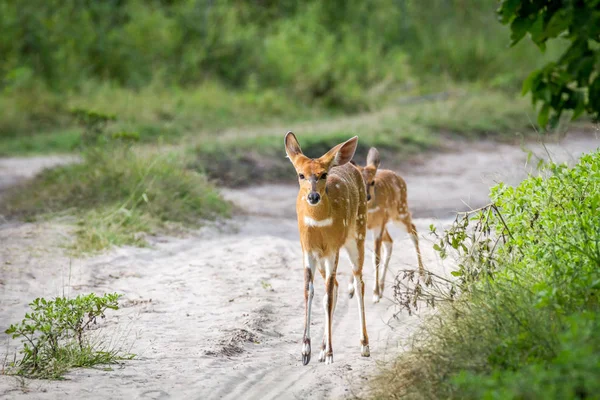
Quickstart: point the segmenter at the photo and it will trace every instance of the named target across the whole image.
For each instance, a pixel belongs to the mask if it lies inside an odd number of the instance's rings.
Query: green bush
[[[556,399],[597,398],[600,391],[600,381],[598,375],[600,368],[600,319],[596,313],[583,313],[574,315],[564,321],[564,331],[559,334],[555,354],[541,361],[532,361],[516,369],[496,368],[484,376],[467,371],[460,372],[452,379],[457,391],[462,398],[479,399],[483,398],[516,399]]]
[[[8,373],[37,378],[59,379],[68,370],[75,367],[88,367],[100,364],[110,364],[133,356],[124,353],[119,349],[106,348],[101,338],[91,339],[87,332],[103,318],[108,309],[117,310],[119,295],[115,293],[100,297],[92,293],[88,295],[80,295],[75,298],[58,297],[53,300],[38,298],[30,304],[31,311],[26,313],[22,322],[10,326],[5,333],[16,339],[21,339],[23,346],[21,350],[22,358],[12,363],[9,367]]]
[[[532,176],[513,188],[500,184],[492,189],[492,205],[462,218],[441,237],[435,247],[443,255],[456,251],[460,256],[459,269],[452,274],[457,277],[443,292],[423,291],[414,295],[432,301],[446,300],[435,317],[426,324],[411,352],[401,356],[397,367],[381,379],[397,374],[404,384],[383,385],[382,398],[396,390],[401,393],[429,398],[595,398],[598,388],[600,335],[598,329],[600,319],[600,151],[582,156],[578,164],[571,168],[564,165],[549,164],[540,176]]]

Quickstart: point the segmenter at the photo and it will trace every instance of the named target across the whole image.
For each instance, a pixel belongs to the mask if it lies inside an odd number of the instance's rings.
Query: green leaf
[[[525,17],[518,17],[513,20],[510,27],[511,29],[511,46],[513,46],[519,42],[525,35],[532,25],[533,21],[529,18]]]
[[[545,51],[546,45],[545,47],[545,42],[546,38],[544,30],[544,18],[543,14],[538,14],[538,15],[534,22],[530,25],[529,29],[530,35],[531,33],[531,38],[534,42],[541,49],[539,50]]]
[[[549,38],[553,38],[559,35],[567,29],[571,23],[572,16],[573,15],[563,8],[554,13],[549,21],[546,26],[544,33],[545,37]]]
[[[548,123],[550,109],[550,105],[546,102],[542,107],[538,115],[537,122],[540,127],[544,129],[545,129]]]
[[[516,13],[520,6],[521,0],[503,0],[500,6],[497,11],[498,14],[500,14],[500,21],[504,24],[508,23],[510,20]]]

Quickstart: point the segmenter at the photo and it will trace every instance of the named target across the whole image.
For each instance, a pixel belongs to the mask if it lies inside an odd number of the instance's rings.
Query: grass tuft
[[[168,228],[172,224],[182,227],[196,227],[204,220],[211,220],[228,215],[230,207],[203,175],[185,169],[180,156],[170,153],[142,152],[125,145],[109,145],[105,147],[88,149],[84,154],[82,162],[47,170],[21,187],[15,188],[4,201],[4,213],[31,219],[41,215],[65,212],[74,212],[78,219],[76,234],[77,240],[73,247],[77,253],[87,253],[115,245],[145,245],[145,234]]]

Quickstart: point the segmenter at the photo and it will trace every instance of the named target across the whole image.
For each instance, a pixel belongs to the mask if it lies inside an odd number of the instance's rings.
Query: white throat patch
[[[304,220],[305,225],[309,226],[310,227],[324,227],[329,226],[333,224],[333,219],[330,217],[326,219],[322,220],[315,220],[305,215]]]
[[[368,213],[372,213],[376,212],[380,210],[380,209],[377,205],[377,207],[370,209],[367,210]]]

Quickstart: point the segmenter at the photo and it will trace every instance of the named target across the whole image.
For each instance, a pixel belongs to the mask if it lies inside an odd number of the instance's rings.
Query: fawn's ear
[[[299,155],[303,155],[301,148],[295,135],[290,131],[285,135],[284,143],[287,156],[291,161],[293,164]]]
[[[357,147],[358,137],[356,136],[343,143],[337,145],[319,159],[330,168],[343,165],[351,161],[353,157]]]
[[[371,147],[367,156],[367,166],[374,166],[375,168],[379,168],[380,162],[380,157],[379,153],[377,149],[373,147]]]

